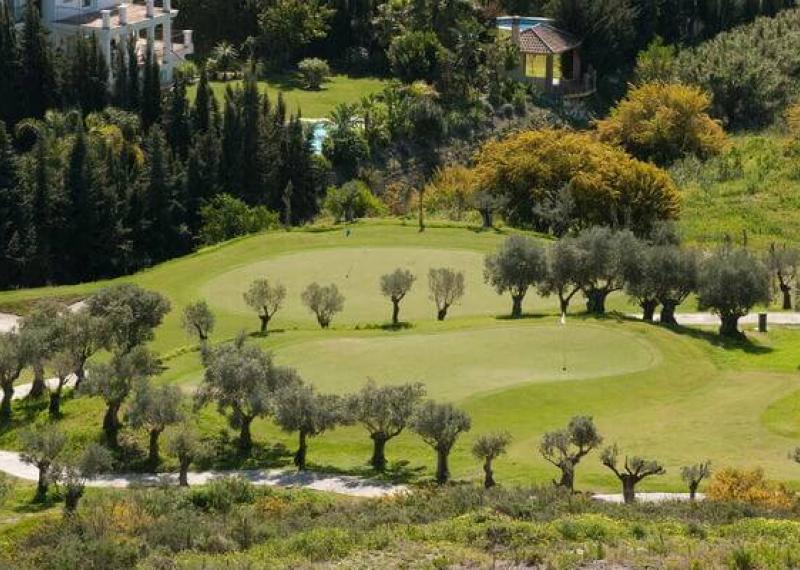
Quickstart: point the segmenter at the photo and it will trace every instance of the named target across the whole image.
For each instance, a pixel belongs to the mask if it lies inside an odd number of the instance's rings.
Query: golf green
[[[322,391],[344,392],[356,389],[369,377],[380,384],[419,381],[425,384],[431,397],[454,400],[527,382],[547,382],[616,376],[648,369],[658,364],[660,357],[658,350],[644,338],[622,331],[577,322],[566,326],[556,324],[508,326],[440,333],[371,337],[339,337],[295,344],[276,351],[276,361],[292,366]]]

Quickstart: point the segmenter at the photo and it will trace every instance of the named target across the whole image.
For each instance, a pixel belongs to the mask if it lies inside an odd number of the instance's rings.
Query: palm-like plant
[[[215,46],[212,51],[210,61],[211,67],[218,76],[221,75],[224,81],[228,79],[230,73],[236,72],[239,65],[239,52],[233,45],[228,42],[224,41]]]

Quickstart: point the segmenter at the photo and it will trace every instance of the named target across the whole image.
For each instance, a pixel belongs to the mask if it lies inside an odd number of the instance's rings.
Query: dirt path
[[[207,483],[213,479],[228,476],[241,476],[256,485],[276,486],[288,488],[301,488],[329,492],[358,497],[382,497],[396,494],[406,491],[408,487],[358,477],[323,473],[273,469],[274,470],[240,470],[193,472],[188,474],[189,485],[201,485]],[[100,476],[88,482],[88,486],[120,488],[143,486],[154,486],[178,483],[178,473],[143,474],[139,473],[117,473]],[[0,471],[23,480],[34,481],[38,480],[38,469],[22,461],[19,453],[11,451],[0,451]],[[14,400],[23,399],[30,391],[32,384],[24,384],[15,387]],[[56,383],[57,379],[51,379],[46,382],[51,385]],[[69,381],[70,386],[74,385],[74,378]]]
[[[720,320],[718,316],[710,313],[676,313],[676,319],[680,325],[689,326],[720,326]],[[793,325],[800,326],[800,312],[770,312],[767,317],[768,325],[782,325],[780,326]],[[758,313],[751,313],[740,319],[740,326],[756,326],[758,323]],[[631,314],[630,317],[641,319],[642,314]],[[658,321],[658,315],[656,315],[656,321]]]

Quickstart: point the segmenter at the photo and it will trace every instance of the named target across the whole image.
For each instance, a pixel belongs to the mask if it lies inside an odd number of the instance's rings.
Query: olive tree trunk
[[[661,324],[672,326],[677,326],[678,324],[675,315],[677,304],[675,301],[669,300],[665,300],[662,305],[662,308],[660,316],[660,320]]]
[[[393,299],[392,302],[393,306],[392,313],[392,324],[396,326],[399,324],[399,316],[400,306],[399,301]]]
[[[586,293],[587,299],[587,311],[592,314],[599,315],[604,315],[606,311],[605,304],[608,293],[605,290],[593,289]]]
[[[0,422],[5,423],[10,422],[12,414],[12,403],[14,392],[14,388],[13,384],[9,385],[4,384],[2,387],[3,398],[0,404]]]
[[[793,308],[792,305],[791,286],[783,283],[781,283],[780,288],[782,295],[783,302],[782,303],[782,308],[785,310],[790,310]]]
[[[493,487],[497,484],[496,483],[493,476],[493,472],[492,459],[487,457],[484,463],[483,468],[485,476],[484,479],[484,486],[487,490]]]
[[[643,321],[652,323],[654,320],[654,316],[658,303],[656,300],[650,299],[646,299],[641,302],[640,305],[643,311]]]
[[[574,492],[574,469],[566,467],[561,467],[561,475],[560,479],[557,484],[557,486],[564,488],[570,491],[570,493]]]
[[[689,491],[690,501],[695,501],[697,492],[699,486],[699,482],[692,481],[689,485]]]
[[[30,391],[27,397],[31,399],[37,399],[43,396],[46,390],[44,365],[40,362],[35,362],[32,367],[33,368],[34,376]]]
[[[447,315],[447,314],[449,307],[448,305],[445,305],[437,309],[437,320],[440,321],[444,321]]]
[[[622,479],[623,489],[623,497],[625,504],[633,504],[635,501],[635,491],[636,481],[632,478],[627,476]]]
[[[43,502],[46,498],[48,487],[48,478],[49,464],[42,464],[37,467],[39,468],[38,475],[37,488],[35,498],[35,502]]]
[[[722,336],[733,338],[737,338],[741,336],[738,326],[739,316],[737,315],[721,315],[721,325],[718,333]]]
[[[294,456],[294,464],[300,472],[306,470],[307,445],[307,436],[306,431],[300,430],[299,435],[298,449]]]
[[[179,485],[182,487],[189,487],[188,478],[188,471],[191,463],[191,459],[187,457],[182,457],[179,461]]]
[[[520,295],[512,295],[512,305],[511,318],[516,319],[522,318],[523,313],[522,309],[522,305],[524,298],[524,294]]]
[[[152,428],[149,433],[149,443],[148,462],[152,469],[155,471],[160,461],[159,438],[164,428]]]
[[[482,220],[482,229],[489,229],[493,228],[493,212],[491,208],[483,208],[479,210]]]
[[[260,330],[260,334],[266,336],[268,333],[268,328],[270,317],[264,314],[258,316],[261,323]]]
[[[83,485],[71,485],[67,487],[65,494],[65,512],[69,515],[73,514],[77,509],[80,500],[84,493],[84,489]]]
[[[249,454],[252,448],[252,442],[251,425],[254,417],[245,416],[241,418],[240,433],[238,444],[239,450],[244,454]]]
[[[381,434],[373,434],[371,437],[373,441],[373,453],[369,464],[377,471],[383,472],[386,467],[385,449],[388,438],[387,438]]]
[[[62,386],[60,382],[57,386],[51,391],[49,397],[49,405],[48,412],[50,417],[55,418],[61,416],[60,407],[62,391]]]
[[[449,450],[443,450],[439,449],[437,452],[437,461],[436,480],[439,485],[445,484],[449,479],[450,475],[448,462],[449,454]]]
[[[118,448],[118,435],[121,425],[118,415],[121,405],[122,404],[117,402],[107,403],[107,407],[103,421],[103,429],[108,443],[111,448]]]

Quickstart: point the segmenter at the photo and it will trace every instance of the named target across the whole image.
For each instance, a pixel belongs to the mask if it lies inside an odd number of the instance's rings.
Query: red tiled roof
[[[582,42],[571,34],[558,29],[546,23],[541,23],[520,33],[519,47],[522,53],[548,55],[565,53],[579,46]]]

